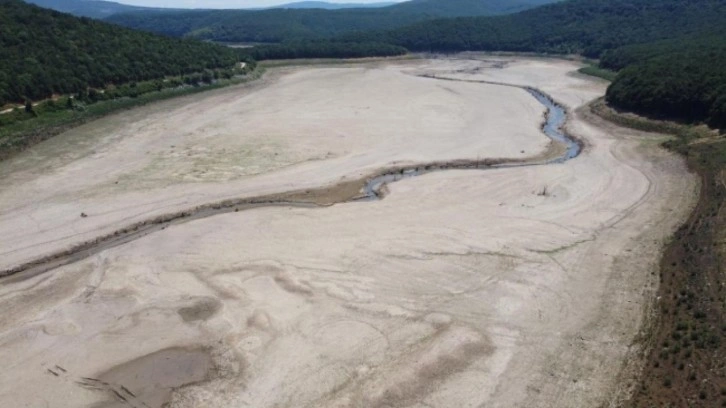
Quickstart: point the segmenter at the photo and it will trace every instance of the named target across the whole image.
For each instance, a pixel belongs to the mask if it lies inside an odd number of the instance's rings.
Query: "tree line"
[[[688,122],[704,122],[716,128],[726,129],[726,35],[704,35],[654,43],[625,47],[606,53],[601,62],[601,66],[621,70],[609,88],[606,97],[609,104],[619,108],[654,117],[677,119]]]
[[[443,17],[493,15],[512,13],[558,0],[416,0],[379,8],[342,9],[338,10],[310,9],[228,10],[182,10],[159,12],[149,10],[111,15],[107,21],[127,27],[177,37],[187,37],[220,42],[252,42],[273,43],[330,38],[352,32],[365,32],[375,30],[388,30],[419,22]]]
[[[613,106],[651,116],[695,122],[706,122],[713,126],[726,128],[726,68],[726,0],[570,0],[506,16],[445,19],[415,24],[394,30],[351,34],[341,37],[340,41],[373,41],[398,45],[413,51],[442,52],[473,51],[506,51],[563,54],[577,54],[601,59],[600,67],[620,71],[607,92],[607,100]]]
[[[47,98],[55,94],[67,94],[78,93],[91,88],[104,88],[110,84],[120,84],[159,79],[169,76],[179,76],[232,67],[241,59],[238,52],[229,48],[197,41],[167,38],[147,33],[134,31],[87,18],[79,18],[30,5],[18,0],[0,0],[0,105]]]
[[[312,58],[350,58],[383,57],[403,55],[408,52],[405,48],[391,44],[370,42],[345,42],[323,41],[299,41],[279,44],[262,45],[240,50],[240,54],[254,60],[266,60]]]
[[[648,115],[707,122],[714,126],[725,127],[724,112],[726,40],[726,0],[568,0],[509,15],[438,19],[391,29],[386,28],[404,23],[412,11],[385,12],[387,17],[381,17],[380,10],[337,10],[329,18],[326,10],[269,10],[264,12],[192,11],[149,13],[132,17],[173,35],[232,40],[247,39],[285,41],[237,50],[196,41],[166,38],[124,29],[88,19],[79,19],[26,5],[16,0],[0,0],[0,104],[47,97],[52,94],[76,93],[84,89],[202,72],[231,66],[241,59],[342,58],[401,55],[407,51],[448,52],[477,50],[577,54],[600,59],[600,66],[619,72],[607,95],[608,102],[617,107]],[[411,2],[417,7],[441,7],[440,2]],[[469,0],[450,2],[449,7],[472,7]],[[240,15],[256,15],[257,21],[239,19]],[[131,19],[131,14],[117,16]]]
[[[588,57],[599,58],[604,51],[628,45],[681,37],[703,30],[707,27],[726,27],[726,2],[721,0],[571,0],[547,5],[515,14],[491,17],[472,17],[434,20],[387,31],[349,34],[343,39],[350,40],[385,42],[403,46],[412,51],[462,51],[466,50],[499,51],[503,50],[566,54],[580,54]]]

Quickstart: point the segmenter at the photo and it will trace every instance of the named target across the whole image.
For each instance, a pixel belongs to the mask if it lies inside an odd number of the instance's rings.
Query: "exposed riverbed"
[[[81,260],[105,250],[133,241],[156,231],[162,230],[172,224],[191,221],[229,212],[253,209],[269,206],[312,207],[320,206],[320,203],[300,198],[310,194],[293,191],[278,195],[227,200],[223,202],[206,204],[192,209],[144,221],[128,226],[109,235],[100,237],[65,251],[48,255],[11,269],[0,271],[0,278],[16,275],[13,280],[26,279],[62,266]],[[505,160],[493,160],[489,159],[472,161],[464,159],[457,161],[428,163],[382,171],[382,174],[371,177],[364,183],[360,194],[350,197],[342,197],[340,201],[325,203],[328,205],[352,201],[365,201],[381,199],[386,185],[407,178],[419,176],[436,171],[474,169],[478,170],[562,163],[577,156],[581,150],[580,142],[566,135],[563,130],[567,117],[565,108],[554,101],[551,97],[536,89],[525,86],[524,89],[546,108],[545,119],[541,131],[554,142],[563,144],[566,148],[562,155],[542,161],[538,159],[512,162]],[[349,182],[342,189],[349,190]]]
[[[255,407],[382,407],[521,406],[602,407],[626,393],[628,362],[638,361],[637,336],[657,286],[656,263],[662,244],[689,211],[696,183],[679,158],[659,148],[660,138],[623,129],[587,117],[580,108],[605,92],[604,85],[572,74],[580,65],[565,61],[469,57],[273,71],[266,82],[153,105],[100,120],[37,146],[0,167],[0,269],[19,273],[0,279],[0,349],[5,369],[0,374],[0,406],[228,408]],[[376,180],[376,176],[397,174],[398,182]]]

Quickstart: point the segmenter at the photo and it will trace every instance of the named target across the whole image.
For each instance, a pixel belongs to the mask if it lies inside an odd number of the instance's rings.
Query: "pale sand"
[[[548,143],[538,130],[543,108],[521,89],[410,77],[422,73],[540,87],[572,110],[568,129],[587,144],[584,154],[566,164],[481,171],[444,171],[395,183],[383,201],[351,203],[316,209],[265,208],[220,215],[175,226],[29,280],[0,284],[0,352],[5,366],[0,378],[0,406],[77,407],[89,406],[157,407],[168,397],[174,407],[596,407],[622,396],[625,361],[636,353],[635,340],[658,282],[654,274],[659,248],[693,205],[697,183],[680,159],[657,147],[658,136],[641,134],[585,118],[576,108],[603,93],[606,85],[570,74],[577,64],[547,60],[519,60],[499,69],[483,62],[438,60],[355,68],[300,69],[249,91],[229,90],[188,102],[171,102],[101,120],[65,137],[90,143],[80,158],[29,159],[59,151],[60,137],[2,168],[2,266],[12,265],[140,218],[208,200],[333,183],[396,162],[485,157],[521,158],[542,152]],[[202,155],[200,161],[178,159],[168,145],[179,151]],[[89,135],[102,129],[109,135],[91,144]],[[37,172],[26,169],[31,163],[44,163]],[[547,185],[547,196],[537,195]]]

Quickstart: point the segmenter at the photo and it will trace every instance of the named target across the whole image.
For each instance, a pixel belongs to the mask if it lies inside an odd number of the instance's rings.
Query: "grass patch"
[[[259,68],[243,77],[241,76],[228,79],[221,79],[209,85],[192,86],[166,89],[151,92],[132,97],[126,97],[98,102],[87,105],[83,104],[73,109],[65,109],[50,111],[42,111],[30,119],[17,121],[0,127],[0,160],[6,159],[34,145],[75,127],[110,114],[155,102],[172,98],[200,93],[229,86],[243,83],[260,78],[264,72],[264,68]]]
[[[597,77],[611,82],[617,77],[617,72],[606,69],[601,68],[595,65],[590,65],[579,69],[578,72],[582,74]]]
[[[726,364],[726,294],[726,277],[723,272],[726,263],[726,136],[703,125],[698,126],[649,119],[616,111],[600,101],[591,106],[594,113],[618,124],[640,130],[671,134],[675,136],[662,145],[667,148],[684,156],[690,169],[698,173],[701,179],[700,199],[686,223],[677,230],[665,248],[661,259],[656,320],[646,336],[650,349],[645,356],[647,360],[634,393],[622,407],[631,408],[690,406],[705,406],[703,402],[693,405],[693,401],[701,401],[710,396],[718,395],[724,382],[723,368]]]
[[[704,137],[713,132],[704,127],[700,128],[692,125],[688,125],[675,122],[648,119],[643,117],[632,114],[620,112],[607,105],[605,101],[601,98],[590,105],[591,110],[599,116],[607,120],[625,127],[648,132],[663,133],[678,136],[682,136],[688,133],[693,134],[694,131],[699,132],[698,137]],[[699,129],[704,129],[701,135]]]

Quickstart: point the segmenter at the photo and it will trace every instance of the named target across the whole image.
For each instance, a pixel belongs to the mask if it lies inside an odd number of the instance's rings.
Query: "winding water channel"
[[[199,206],[193,209],[176,213],[137,223],[61,252],[45,256],[25,264],[0,272],[0,278],[6,283],[20,281],[87,258],[108,249],[130,242],[173,225],[225,213],[234,212],[263,207],[301,207],[310,208],[330,206],[306,198],[311,191],[230,200]],[[385,185],[401,180],[437,171],[473,169],[480,170],[517,167],[562,163],[579,155],[581,146],[579,142],[565,133],[563,127],[567,119],[567,113],[564,107],[553,100],[550,96],[535,88],[515,86],[525,90],[546,107],[545,121],[542,127],[544,134],[552,140],[565,146],[566,150],[561,156],[544,161],[530,161],[512,160],[508,161],[474,160],[464,160],[452,162],[422,164],[406,167],[384,169],[377,174],[361,180],[363,187],[352,196],[332,203],[336,204],[349,202],[378,200],[383,198]],[[469,82],[490,83],[483,81],[464,81]],[[514,86],[505,84],[494,84],[504,86]],[[437,78],[445,80],[457,80],[445,78]]]
[[[443,165],[419,165],[401,169],[395,172],[388,172],[373,178],[367,182],[364,188],[364,196],[358,200],[371,200],[380,199],[383,187],[390,183],[436,171],[455,169],[478,169],[507,168],[558,163],[562,163],[579,155],[581,148],[580,143],[565,133],[563,127],[567,119],[566,109],[554,101],[550,96],[539,90],[529,87],[521,87],[547,108],[545,121],[541,128],[545,135],[554,141],[565,145],[567,149],[563,155],[542,163],[518,162],[509,162],[490,164],[478,162],[454,163]]]

